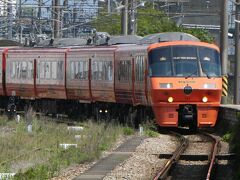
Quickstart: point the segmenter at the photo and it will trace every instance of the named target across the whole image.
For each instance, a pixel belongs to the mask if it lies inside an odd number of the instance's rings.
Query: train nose
[[[194,115],[194,111],[192,106],[190,105],[186,105],[183,107],[182,114],[182,119],[186,120],[190,120],[193,119]]]

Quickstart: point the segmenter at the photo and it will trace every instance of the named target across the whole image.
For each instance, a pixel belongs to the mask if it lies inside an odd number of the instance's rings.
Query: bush
[[[123,134],[126,135],[133,135],[134,134],[134,130],[132,128],[128,127],[124,127],[123,130]]]
[[[149,137],[158,137],[159,135],[159,133],[148,129],[149,130],[145,130],[145,135]]]

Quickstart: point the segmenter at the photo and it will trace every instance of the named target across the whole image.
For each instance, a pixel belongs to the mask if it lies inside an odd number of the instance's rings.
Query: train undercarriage
[[[148,120],[153,119],[153,113],[151,107],[141,106],[133,106],[129,104],[109,103],[104,102],[84,103],[74,100],[37,99],[32,100],[28,99],[20,99],[19,97],[12,96],[8,97],[1,97],[1,104],[0,108],[7,114],[8,118],[12,118],[19,113],[26,114],[30,107],[36,114],[49,115],[53,117],[57,117],[59,115],[67,115],[69,118],[78,120],[80,121],[86,119],[93,119],[99,122],[103,121],[108,122],[112,122],[116,123],[117,122],[121,124],[130,126],[136,128],[138,128],[141,123]]]

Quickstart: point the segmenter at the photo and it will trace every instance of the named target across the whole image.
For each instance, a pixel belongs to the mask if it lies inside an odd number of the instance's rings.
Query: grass
[[[157,124],[156,126],[155,122],[151,122],[153,121],[149,122],[146,122],[143,126],[144,130],[144,134],[148,137],[157,137],[159,136]]]
[[[100,157],[102,151],[109,149],[117,139],[117,138],[123,134],[126,130],[118,125],[107,124],[103,123],[94,123],[90,121],[82,123],[80,124],[84,126],[84,130],[80,132],[72,132],[67,129],[67,124],[57,124],[46,119],[39,120],[33,117],[32,122],[32,133],[27,132],[27,126],[30,122],[28,118],[27,122],[23,120],[18,123],[14,121],[9,121],[2,119],[0,120],[3,122],[0,126],[13,130],[9,133],[5,134],[4,138],[0,138],[0,173],[12,172],[19,173],[13,178],[18,179],[47,179],[54,176],[57,176],[62,169],[74,164],[82,163],[87,161],[91,161]],[[64,149],[59,147],[60,142],[61,143],[77,144],[77,148]],[[81,139],[77,140],[73,137],[77,134],[81,135]]]
[[[124,135],[133,135],[134,133],[134,129],[129,127],[124,127],[123,130]]]

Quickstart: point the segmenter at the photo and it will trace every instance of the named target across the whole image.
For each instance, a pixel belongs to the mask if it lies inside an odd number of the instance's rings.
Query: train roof
[[[0,47],[3,48],[10,47],[14,47],[12,46],[17,47],[22,46],[22,44],[18,42],[13,40],[10,40],[2,38],[0,40]]]
[[[214,49],[218,51],[219,53],[219,49],[218,46],[204,42],[188,41],[175,41],[173,42],[169,42],[157,43],[153,44],[148,47],[148,52],[152,50],[153,49],[161,47],[180,45],[193,46],[202,46]]]
[[[200,42],[200,40],[196,37],[190,34],[185,33],[181,32],[168,32],[164,33],[160,33],[148,35],[142,38],[139,42],[141,44],[150,44],[162,42],[177,41],[191,41]]]
[[[142,38],[141,36],[133,35],[128,35],[126,36],[111,36],[108,42],[108,45],[112,45],[123,44],[138,44],[139,42]]]
[[[82,46],[86,46],[87,42],[87,39],[81,38],[61,38],[57,39],[57,38],[55,39],[48,39],[40,41],[37,47],[38,48],[45,47],[49,47],[47,48],[51,47],[56,48],[61,47],[65,48],[66,47],[74,47],[78,46],[78,47]]]

